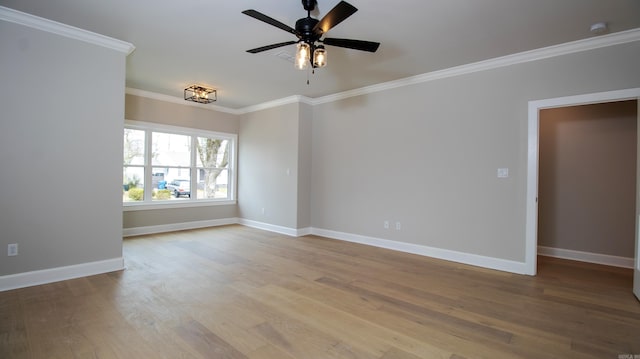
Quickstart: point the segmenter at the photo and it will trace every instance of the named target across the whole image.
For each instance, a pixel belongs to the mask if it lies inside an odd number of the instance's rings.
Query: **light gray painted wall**
[[[500,68],[393,89],[315,106],[313,119],[312,182],[311,214],[313,227],[398,241],[522,262],[525,255],[525,227],[527,148],[527,101],[635,87],[640,87],[640,43],[630,43]],[[401,230],[383,229],[383,220],[401,221]],[[509,168],[509,178],[499,179],[496,175],[497,168]]]
[[[176,126],[180,126],[212,131],[237,134],[239,127],[239,120],[237,115],[202,108],[194,106],[184,105],[127,94],[125,104],[125,118],[128,120],[143,121]]]
[[[0,191],[0,254],[0,276],[118,258],[122,256],[122,209],[121,198],[122,134],[124,110],[125,54],[94,45],[0,20],[0,182],[5,190]],[[8,243],[19,243],[19,256],[6,257]]]
[[[312,131],[313,109],[310,105],[302,103],[299,106],[299,127],[298,150],[298,172],[297,225],[296,229],[307,228],[311,226],[311,198],[312,166]]]
[[[125,118],[130,120],[140,121],[193,128],[211,131],[238,134],[239,124],[239,116],[192,106],[177,104],[128,94],[126,95]],[[183,208],[128,211],[123,211],[123,228],[132,228],[217,219],[237,218],[237,205],[233,205],[221,205]]]
[[[298,223],[297,215],[298,211],[297,199],[298,195],[298,163],[299,125],[299,104],[290,104],[274,108],[249,113],[241,116],[239,142],[238,201],[239,217],[246,219],[289,228],[296,228]]]
[[[134,228],[150,226],[158,226],[170,224],[177,224],[198,221],[208,221],[214,219],[228,219],[237,217],[237,205],[219,205],[217,206],[203,206],[183,208],[144,210],[129,211],[123,212],[123,228]]]
[[[636,157],[637,148],[636,109],[636,100],[551,109],[540,111],[539,172],[539,197],[538,244],[549,247],[634,258],[635,236]]]

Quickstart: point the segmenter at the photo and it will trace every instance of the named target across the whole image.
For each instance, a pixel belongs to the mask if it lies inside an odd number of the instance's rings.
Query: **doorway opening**
[[[640,88],[598,93],[534,101],[529,102],[528,141],[528,153],[527,176],[526,240],[525,259],[526,274],[535,275],[537,271],[538,239],[538,196],[539,184],[540,114],[542,110],[555,108],[631,100],[638,100],[640,96]],[[638,246],[635,245],[635,269],[638,270]],[[637,229],[635,235],[637,243]],[[637,218],[636,213],[633,218]],[[637,194],[635,198],[637,203]]]
[[[637,100],[627,100],[540,110],[539,137],[538,218],[538,255],[547,256],[625,268],[634,268],[635,230],[637,142]]]

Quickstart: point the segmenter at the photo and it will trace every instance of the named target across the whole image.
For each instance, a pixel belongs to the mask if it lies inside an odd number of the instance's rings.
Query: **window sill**
[[[185,200],[185,201],[166,203],[168,202],[156,203],[123,203],[123,212],[134,211],[150,210],[165,209],[183,208],[198,207],[213,206],[228,205],[234,205],[238,202],[235,200],[226,200],[194,201]]]

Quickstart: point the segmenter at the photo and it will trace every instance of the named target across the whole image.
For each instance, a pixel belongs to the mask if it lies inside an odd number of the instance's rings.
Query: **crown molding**
[[[313,105],[314,100],[308,97],[300,95],[294,95],[288,97],[267,102],[251,106],[246,107],[239,109],[240,114],[244,114],[254,112],[267,109],[295,103],[303,103]]]
[[[610,34],[532,50],[477,62],[422,74],[405,78],[320,97],[312,99],[313,105],[328,103],[348,98],[431,81],[514,65],[529,62],[596,49],[632,42],[640,41],[640,28]]]
[[[213,110],[239,115],[299,102],[314,106],[337,101],[349,98],[416,84],[478,72],[555,57],[627,43],[640,41],[640,28],[637,28],[601,36],[589,38],[509,55],[431,72],[396,80],[320,97],[314,98],[298,95],[292,96],[238,109],[232,109],[218,106],[204,105],[193,103],[192,105]],[[127,88],[127,93],[186,105],[185,101],[180,98],[134,89]]]
[[[128,87],[125,89],[125,93],[128,94],[151,99],[167,102],[173,103],[181,105],[190,106],[212,111],[217,111],[237,115],[244,113],[241,110],[233,109],[225,107],[212,104],[203,104],[190,101],[187,101],[182,98],[174,96],[157,93],[138,89]]]
[[[151,99],[173,103],[181,105],[191,106],[204,109],[238,115],[264,110],[290,104],[304,103],[306,104],[313,105],[313,99],[305,96],[295,95],[267,102],[238,109],[236,109],[210,104],[203,104],[187,101],[179,97],[168,95],[127,87],[124,92],[128,94]]]
[[[135,46],[130,43],[85,30],[75,27],[54,21],[1,6],[0,7],[0,20],[6,21],[62,36],[73,39],[82,41],[114,50],[124,53],[128,55],[135,50]]]

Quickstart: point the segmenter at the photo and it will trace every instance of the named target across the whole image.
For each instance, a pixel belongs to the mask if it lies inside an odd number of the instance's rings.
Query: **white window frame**
[[[237,134],[226,133],[183,127],[146,122],[129,120],[125,120],[124,129],[132,129],[145,131],[144,184],[145,188],[143,201],[123,202],[123,210],[128,211],[191,207],[225,205],[236,204],[237,192],[236,188],[237,180],[236,172],[237,164]],[[170,201],[152,201],[151,189],[147,187],[152,185],[152,177],[151,144],[152,132],[160,132],[172,134],[191,136],[191,163],[190,167],[191,177],[191,188],[197,188],[197,172],[196,157],[197,149],[194,147],[198,137],[205,137],[225,139],[229,141],[229,157],[228,168],[229,178],[227,186],[228,199],[197,199],[195,195],[185,199]]]

